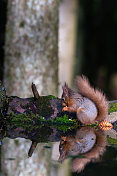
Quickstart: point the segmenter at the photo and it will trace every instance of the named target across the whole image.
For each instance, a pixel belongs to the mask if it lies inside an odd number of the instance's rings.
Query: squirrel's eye
[[[65,99],[66,98],[62,97],[62,101],[65,101]]]

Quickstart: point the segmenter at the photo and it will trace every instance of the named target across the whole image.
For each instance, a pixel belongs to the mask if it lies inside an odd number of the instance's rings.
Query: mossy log
[[[6,115],[6,117],[10,117],[9,116],[12,118],[21,116],[25,118],[27,117],[32,119],[32,118],[36,120],[36,118],[43,118],[47,120],[50,119],[62,116],[62,105],[61,100],[57,98],[50,95],[48,96],[41,96],[37,99],[33,98],[34,97],[29,98],[25,98],[25,99],[17,97],[8,97],[8,107]]]
[[[26,122],[32,121],[34,123],[39,122],[37,121],[42,120],[44,121],[56,119],[62,117],[64,122],[66,116],[74,117],[75,114],[73,114],[65,112],[62,111],[62,100],[52,95],[44,96],[39,96],[39,94],[36,88],[35,84],[32,83],[32,91],[34,95],[34,97],[28,98],[21,98],[14,96],[9,96],[11,97],[6,96],[2,99],[1,100],[1,104],[4,104],[4,106],[1,105],[1,111],[2,119],[8,120],[14,122],[18,121],[23,122],[25,121]],[[0,94],[3,98],[2,94],[5,95],[6,91],[5,93],[5,89],[2,89],[3,85],[1,85],[1,89],[4,90],[0,92]],[[3,102],[5,103],[2,103]]]

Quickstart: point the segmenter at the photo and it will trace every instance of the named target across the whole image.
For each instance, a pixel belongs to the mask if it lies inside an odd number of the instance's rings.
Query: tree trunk
[[[49,94],[57,95],[58,71],[58,13],[59,0],[23,0],[9,0],[8,5],[8,17],[6,33],[5,57],[5,61],[4,65],[5,69],[4,76],[4,81],[8,96],[13,95],[21,97],[27,97],[32,96],[31,89],[31,83],[34,82],[35,83],[40,94],[48,95]],[[44,150],[42,144],[37,147],[37,153],[35,152],[29,160],[26,155],[26,152],[29,148],[31,142],[27,140],[21,139],[12,140],[6,139],[3,141],[2,154],[2,176],[6,175],[11,176],[15,175],[16,176],[22,175],[24,176],[49,175],[50,171],[50,165],[51,149],[48,153],[45,148]]]
[[[61,96],[62,90],[61,88],[64,83],[66,82],[71,86],[73,78],[74,69],[75,61],[75,51],[76,37],[77,17],[78,5],[78,1],[76,0],[62,0],[60,5],[59,20],[60,21],[59,24],[59,82],[60,80],[59,89],[59,96]]]
[[[48,95],[49,94],[57,95],[58,69],[58,60],[57,56],[58,52],[58,0],[24,0],[9,0],[8,7],[8,20],[7,25],[6,44],[5,49],[6,51],[5,64],[4,81],[7,88],[8,96],[12,95],[25,97],[29,97],[31,92],[30,90],[30,86],[33,81],[35,83],[40,94]]]

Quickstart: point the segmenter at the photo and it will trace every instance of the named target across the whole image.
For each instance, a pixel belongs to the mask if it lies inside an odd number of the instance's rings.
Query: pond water
[[[48,174],[46,173],[42,175],[50,175],[55,176],[64,175],[66,176],[71,175],[75,176],[76,175],[85,175],[89,176],[98,175],[107,175],[116,176],[117,174],[116,167],[117,169],[117,138],[116,123],[113,129],[104,131],[96,127],[80,127],[74,128],[70,127],[61,129],[60,125],[55,125],[50,127],[50,124],[42,123],[38,125],[38,128],[32,127],[28,125],[28,127],[22,124],[18,125],[10,125],[6,126],[2,125],[0,133],[0,144],[6,152],[5,159],[7,164],[12,163],[10,166],[15,170],[19,169],[14,168],[13,163],[17,163],[19,162],[17,159],[19,156],[18,150],[20,153],[20,166],[22,162],[26,166],[25,161],[31,163],[30,169],[30,173],[32,172],[31,170],[35,169],[41,165],[41,162],[44,163],[42,153],[47,156],[45,160],[50,163],[49,168]],[[24,174],[21,174],[19,170],[15,176],[32,175],[28,173],[24,172]],[[9,139],[13,140],[8,147],[7,145]],[[21,138],[24,139],[22,142],[18,142]],[[12,146],[15,140],[15,148]],[[39,161],[34,158],[42,158]],[[33,175],[37,176],[36,172],[32,174]],[[38,166],[36,166],[36,161],[38,161]],[[41,147],[41,153],[39,150]],[[4,163],[1,163],[2,167]],[[9,150],[11,150],[9,155]],[[24,170],[26,169],[24,165]],[[3,150],[0,151],[3,152]]]

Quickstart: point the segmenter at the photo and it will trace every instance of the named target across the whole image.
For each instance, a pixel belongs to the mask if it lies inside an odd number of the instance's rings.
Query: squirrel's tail
[[[108,103],[106,98],[102,91],[101,91],[97,89],[95,89],[92,87],[91,86],[88,80],[85,76],[77,76],[76,79],[76,85],[78,89],[82,95],[88,98],[94,102],[98,110],[98,114],[96,118],[97,121],[101,121],[105,119],[107,117],[108,111]]]

